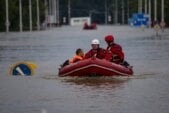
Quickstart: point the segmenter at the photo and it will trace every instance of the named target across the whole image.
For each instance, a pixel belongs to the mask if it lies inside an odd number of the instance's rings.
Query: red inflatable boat
[[[80,61],[76,63],[71,64],[63,67],[59,69],[59,75],[60,77],[69,76],[88,76],[92,75],[103,76],[115,76],[119,75],[124,76],[129,76],[133,75],[133,71],[132,68],[128,68],[118,64],[112,63],[108,61],[95,58],[90,58],[88,59],[87,59]]]
[[[85,22],[83,29],[86,30],[90,30],[97,29],[97,27],[95,23],[93,23],[90,25],[89,25],[86,23]]]

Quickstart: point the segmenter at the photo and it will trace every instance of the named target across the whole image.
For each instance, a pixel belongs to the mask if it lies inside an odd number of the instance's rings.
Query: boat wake
[[[134,75],[130,76],[119,76],[121,75],[113,76],[79,76],[81,77],[77,76],[73,77],[69,76],[63,77],[59,77],[59,75],[46,75],[42,77],[42,79],[51,80],[61,80],[59,81],[64,82],[68,83],[72,82],[80,84],[85,83],[94,84],[92,83],[97,84],[97,83],[101,84],[106,83],[104,84],[109,83],[116,83],[123,82],[134,79],[142,79],[153,78],[157,76],[155,75],[160,75],[160,73],[156,72],[145,72],[141,73],[135,73]]]

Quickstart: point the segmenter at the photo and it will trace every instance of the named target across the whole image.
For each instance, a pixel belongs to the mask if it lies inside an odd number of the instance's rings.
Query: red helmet
[[[114,37],[112,35],[108,35],[106,36],[105,37],[105,41],[108,42],[114,42]]]

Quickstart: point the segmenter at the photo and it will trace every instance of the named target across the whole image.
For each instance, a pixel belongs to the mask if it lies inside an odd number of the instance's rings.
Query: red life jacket
[[[107,52],[105,58],[107,60],[118,64],[122,62],[123,62],[124,58],[124,54],[122,50],[122,47],[119,45],[114,43],[114,44],[111,45],[107,47]]]
[[[106,54],[106,50],[102,48],[97,48],[99,49],[92,49],[86,53],[84,59],[95,57],[100,59],[104,59]]]

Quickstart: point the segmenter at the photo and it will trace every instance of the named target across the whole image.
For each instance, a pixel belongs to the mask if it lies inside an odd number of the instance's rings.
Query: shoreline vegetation
[[[117,23],[122,24],[123,22],[124,21],[124,25],[128,23],[128,17],[131,17],[133,13],[137,13],[138,11],[138,0],[125,0],[123,9],[124,9],[124,20],[122,19],[122,0],[118,1],[118,5],[119,6],[115,7],[115,1],[117,0],[106,0],[107,2],[107,13],[103,4],[105,4],[105,0],[76,0],[71,0],[70,9],[71,7],[71,17],[85,17],[89,16],[92,11],[92,22],[96,22],[96,23],[101,25],[106,24],[114,25],[115,23],[115,13],[118,13],[117,19]],[[9,22],[10,26],[9,27],[9,31],[19,31],[20,27],[19,18],[19,0],[8,0],[9,4],[8,3],[9,9]],[[52,26],[68,25],[69,9],[68,4],[68,0],[59,0],[59,24],[55,24]],[[22,15],[23,31],[29,31],[29,4],[29,0],[25,0],[23,1],[22,2]],[[5,32],[6,30],[6,10],[5,3],[6,5],[6,0],[1,0],[0,3],[0,32]],[[39,0],[39,4],[40,24],[42,30],[45,22],[45,10],[48,9],[49,1],[50,0],[46,0],[47,2],[47,7],[45,4],[45,0]],[[32,29],[35,30],[37,29],[37,1],[35,0],[30,0],[33,2],[31,3],[32,9]],[[166,12],[169,10],[169,2],[168,0],[164,0],[164,18],[167,28],[169,25],[169,13]],[[157,20],[160,24],[161,20],[161,0],[157,0]],[[154,2],[151,3],[152,6],[151,11],[152,11],[151,15],[152,19],[153,22],[154,20]],[[108,17],[111,16],[111,20],[107,23],[105,23],[105,14],[106,12]],[[115,12],[115,8],[117,8],[119,12]],[[143,7],[143,11],[145,11],[145,7]],[[143,0],[143,6],[145,1]],[[63,24],[63,20],[65,21]]]

